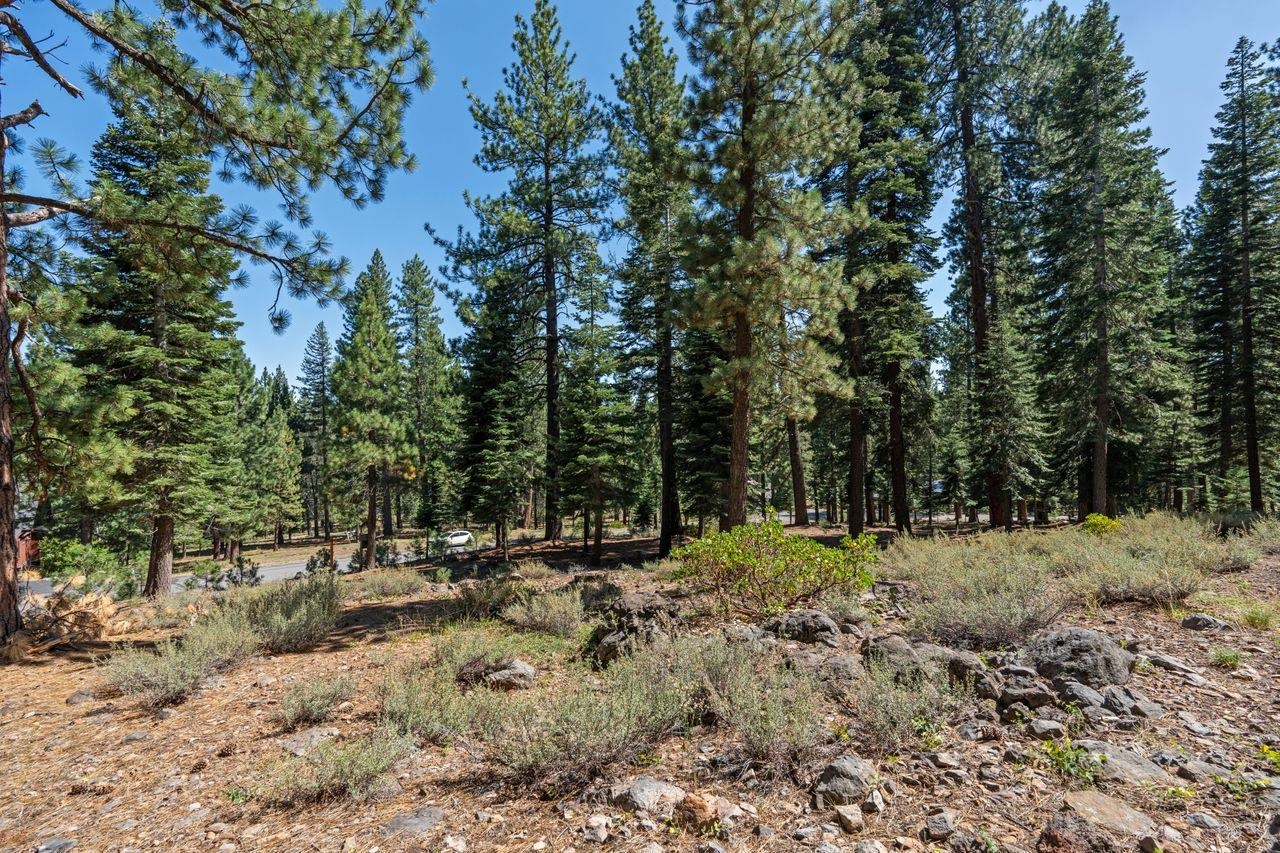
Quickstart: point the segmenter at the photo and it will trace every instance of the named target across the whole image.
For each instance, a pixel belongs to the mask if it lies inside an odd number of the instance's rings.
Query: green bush
[[[355,679],[349,676],[340,676],[330,681],[323,679],[292,685],[285,692],[281,700],[280,719],[285,728],[292,729],[300,725],[323,722],[328,719],[337,705],[349,699],[355,692]]]
[[[309,647],[324,638],[336,625],[341,612],[341,596],[337,580],[333,575],[317,574],[298,581],[284,582],[243,594],[227,606],[242,608],[250,625],[259,636],[265,649],[273,653],[295,651]]]
[[[345,798],[363,800],[378,792],[383,786],[383,774],[412,748],[412,743],[402,736],[383,730],[377,730],[370,734],[342,742],[320,744],[310,756],[285,761],[266,787],[264,799],[271,804],[285,805]]]
[[[380,720],[389,730],[427,742],[443,745],[451,743],[473,732],[486,730],[502,698],[484,690],[465,693],[457,680],[457,668],[448,665],[413,663],[399,668],[381,683],[378,690]]]
[[[69,539],[46,537],[40,540],[40,571],[45,577],[63,580],[79,575],[85,578],[85,589],[110,589],[116,598],[127,598],[137,593],[137,574],[107,549]]]
[[[518,581],[501,578],[496,580],[474,583],[461,589],[460,602],[465,616],[474,619],[484,619],[497,616],[509,607],[532,597],[533,589],[528,585]]]
[[[1121,521],[1100,513],[1088,514],[1082,524],[1082,529],[1087,533],[1101,537],[1115,532],[1121,528]]]
[[[581,596],[577,590],[570,589],[536,596],[518,601],[504,609],[501,615],[503,619],[521,628],[564,637],[574,637],[582,625],[584,610]]]
[[[723,612],[734,612],[751,619],[762,618],[812,603],[828,592],[870,586],[870,570],[876,559],[876,540],[867,534],[856,539],[846,537],[841,548],[829,548],[808,537],[787,535],[776,515],[771,514],[764,522],[740,525],[728,531],[707,536],[680,549],[673,555],[682,562],[679,577],[714,598]]]

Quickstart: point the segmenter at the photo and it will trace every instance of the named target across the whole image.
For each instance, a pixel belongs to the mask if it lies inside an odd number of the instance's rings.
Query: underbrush
[[[370,600],[382,600],[420,594],[425,589],[426,581],[417,571],[410,569],[396,569],[362,574],[352,587],[351,592],[355,598]]]
[[[534,596],[515,602],[504,609],[501,614],[503,619],[521,628],[564,637],[571,637],[577,634],[583,622],[584,610],[582,596],[575,588],[557,592]]]
[[[902,673],[884,664],[872,663],[863,677],[851,684],[841,697],[841,704],[857,721],[856,733],[861,745],[880,754],[898,753],[910,746],[938,738],[941,721],[959,705],[963,698],[960,692],[950,687],[944,674],[933,677],[921,671]]]
[[[263,791],[266,802],[276,805],[288,805],[344,798],[363,800],[379,792],[383,785],[383,774],[413,748],[411,741],[392,732],[380,729],[369,734],[341,742],[320,744],[307,758],[290,759],[280,764]]]
[[[227,670],[259,651],[282,652],[303,649],[325,637],[336,624],[341,607],[337,583],[333,577],[320,575],[305,580],[238,592],[219,600],[208,614],[194,623],[180,640],[167,639],[151,651],[127,646],[97,664],[107,682],[121,693],[156,707],[182,701],[213,673]]]
[[[284,727],[291,730],[301,725],[319,723],[328,719],[337,705],[352,697],[355,691],[355,680],[349,676],[340,676],[330,681],[318,680],[291,686],[285,691],[281,701],[280,720]]]

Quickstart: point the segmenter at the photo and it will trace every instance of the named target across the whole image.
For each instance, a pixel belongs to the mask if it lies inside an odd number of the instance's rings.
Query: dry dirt
[[[282,756],[275,713],[288,683],[349,672],[361,683],[354,705],[329,722],[346,737],[373,727],[375,685],[392,663],[425,654],[431,640],[420,628],[447,617],[451,594],[442,589],[417,599],[348,604],[341,627],[323,646],[305,653],[255,658],[213,681],[184,703],[158,716],[123,697],[106,695],[93,663],[109,646],[64,649],[0,669],[0,758],[8,776],[0,806],[0,850],[30,850],[51,839],[75,839],[75,850],[439,850],[447,840],[473,851],[635,849],[654,843],[667,850],[751,850],[852,849],[859,839],[878,839],[889,849],[947,849],[919,839],[929,809],[942,805],[954,811],[959,829],[991,839],[990,850],[1035,850],[1037,836],[1072,787],[1042,761],[1009,761],[1001,756],[1009,746],[1038,757],[1041,744],[1015,726],[1000,726],[999,740],[972,743],[957,736],[954,725],[974,715],[949,720],[939,741],[876,762],[892,788],[884,812],[867,814],[861,834],[819,834],[797,841],[795,830],[836,823],[832,812],[813,810],[808,785],[826,762],[846,749],[834,738],[796,774],[779,780],[725,775],[709,759],[728,747],[714,729],[668,740],[646,768],[621,767],[582,794],[550,799],[506,783],[475,747],[426,747],[395,767],[395,791],[372,802],[335,802],[274,810],[242,798]],[[1122,606],[1068,614],[1064,622],[1091,627],[1147,650],[1172,654],[1194,667],[1206,683],[1196,688],[1173,672],[1140,666],[1131,685],[1165,707],[1165,715],[1129,730],[1091,729],[1087,735],[1151,755],[1162,749],[1217,755],[1242,771],[1267,771],[1258,744],[1280,738],[1280,632],[1243,626],[1215,634],[1190,631],[1159,610]],[[1182,780],[1170,774],[1168,784],[1104,785],[1103,790],[1181,834],[1183,842],[1165,849],[1243,851],[1261,850],[1272,805],[1260,805],[1257,791],[1232,790],[1231,780]],[[719,795],[748,809],[730,833],[720,839],[650,823],[599,801],[602,789],[645,773],[705,796]],[[1199,604],[1223,615],[1245,599],[1280,604],[1280,561],[1271,556],[1244,572],[1213,577]],[[443,808],[444,819],[416,839],[384,834],[390,819],[425,805]],[[611,838],[603,845],[583,837],[589,818],[597,814],[609,817]],[[650,574],[617,568],[610,573],[626,587],[654,585]],[[1227,646],[1245,655],[1236,671],[1215,666],[1212,653]],[[611,563],[632,556],[652,543],[613,543]],[[1220,826],[1212,829],[1189,822],[1189,813],[1210,814]],[[151,631],[119,639],[148,644],[169,632]],[[76,691],[94,691],[92,700],[69,704]],[[895,629],[892,613],[876,626],[877,633]],[[766,839],[754,833],[756,823],[777,831]]]

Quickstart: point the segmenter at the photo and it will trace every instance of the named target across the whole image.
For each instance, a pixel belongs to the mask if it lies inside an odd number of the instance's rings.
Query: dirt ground
[[[890,849],[946,849],[918,839],[928,811],[943,804],[955,812],[959,826],[982,831],[1001,850],[1032,850],[1047,819],[1060,808],[1069,786],[1041,764],[1008,761],[1009,748],[1034,754],[1040,744],[1018,728],[1004,726],[997,741],[963,741],[951,719],[937,743],[877,762],[893,793],[882,812],[868,814],[861,835],[822,834],[797,841],[794,830],[834,823],[832,814],[814,812],[808,788],[814,774],[842,748],[829,744],[808,771],[780,780],[718,771],[714,759],[726,746],[714,729],[670,739],[644,768],[621,767],[582,794],[550,799],[504,781],[474,746],[427,747],[396,764],[391,792],[369,802],[335,802],[277,810],[243,797],[281,758],[281,727],[274,717],[288,684],[347,672],[360,682],[353,704],[328,723],[344,737],[371,729],[376,709],[374,686],[394,663],[427,654],[430,627],[449,615],[452,592],[437,586],[420,598],[348,604],[340,627],[321,647],[304,653],[256,658],[213,680],[187,702],[158,714],[105,691],[93,663],[116,643],[61,650],[0,669],[0,757],[8,777],[0,804],[0,850],[31,850],[51,839],[75,839],[77,851],[171,850],[340,851],[440,850],[446,842],[474,851],[589,850],[602,846],[583,837],[592,814],[610,818],[612,849],[712,850],[709,837],[639,820],[599,800],[611,781],[649,774],[704,796],[717,795],[741,805],[748,820],[716,843],[726,850],[812,850],[821,838],[838,850],[850,850],[859,838],[877,838]],[[1181,628],[1176,614],[1125,605],[1068,614],[1063,621],[1095,628],[1138,649],[1175,655],[1200,674],[1193,680],[1160,668],[1138,667],[1132,686],[1165,707],[1166,714],[1134,728],[1089,735],[1148,754],[1181,749],[1244,770],[1259,770],[1258,743],[1280,739],[1280,632],[1237,624],[1232,630],[1206,634]],[[1259,790],[1241,790],[1229,780],[1182,780],[1171,775],[1167,785],[1107,785],[1103,789],[1177,832],[1186,851],[1252,851],[1258,849],[1273,805],[1259,805]],[[1280,560],[1270,556],[1243,572],[1214,576],[1192,605],[1229,618],[1247,601],[1280,604]],[[425,806],[439,806],[444,818],[417,838],[385,834],[390,819]],[[652,552],[651,540],[609,541],[607,565],[620,565]],[[580,563],[576,547],[537,544],[512,556]],[[615,568],[612,577],[626,587],[650,585],[649,574]],[[1214,664],[1215,650],[1228,646],[1244,655],[1234,671]],[[146,631],[113,641],[151,643],[171,632]],[[1197,825],[1188,815],[1211,814],[1217,827]],[[890,610],[876,630],[893,630],[895,617]],[[758,836],[756,823],[777,832]],[[538,665],[555,667],[554,655]]]

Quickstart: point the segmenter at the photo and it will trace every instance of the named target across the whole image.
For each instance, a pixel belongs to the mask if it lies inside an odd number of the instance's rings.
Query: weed
[[[1242,621],[1251,628],[1262,631],[1270,630],[1275,612],[1269,607],[1262,604],[1254,604],[1245,609],[1241,615]]]
[[[232,803],[238,805],[246,803],[252,796],[252,792],[245,788],[238,786],[233,786],[224,790],[223,795]]]
[[[1085,532],[1100,537],[1116,532],[1122,526],[1120,521],[1099,513],[1091,513],[1085,519],[1080,528]]]
[[[1222,647],[1210,649],[1210,655],[1213,665],[1230,670],[1238,669],[1242,661],[1242,653],[1238,650],[1232,648]]]
[[[461,590],[460,601],[465,617],[475,619],[484,619],[496,616],[512,605],[530,598],[533,594],[532,588],[521,582],[501,578],[496,580],[468,585]]]
[[[440,567],[435,570],[433,578],[434,583],[441,584],[450,584],[452,577],[452,573],[450,568],[446,567]]]
[[[1048,741],[1041,746],[1048,764],[1062,777],[1086,785],[1092,785],[1096,782],[1099,769],[1105,760],[1105,756],[1095,754],[1083,747],[1073,744],[1070,739],[1064,739],[1060,742]]]
[[[269,804],[282,805],[346,798],[361,800],[377,792],[381,787],[382,776],[395,762],[412,749],[411,742],[398,734],[384,730],[377,730],[370,734],[342,742],[320,744],[308,758],[291,759],[281,764],[265,789],[264,798]]]
[[[1273,771],[1280,772],[1280,751],[1264,743],[1259,749],[1258,754],[1258,758],[1266,763],[1271,767]]]
[[[584,612],[582,598],[577,590],[570,589],[519,600],[504,609],[501,614],[503,619],[521,628],[551,634],[562,637],[576,636],[583,620]]]

